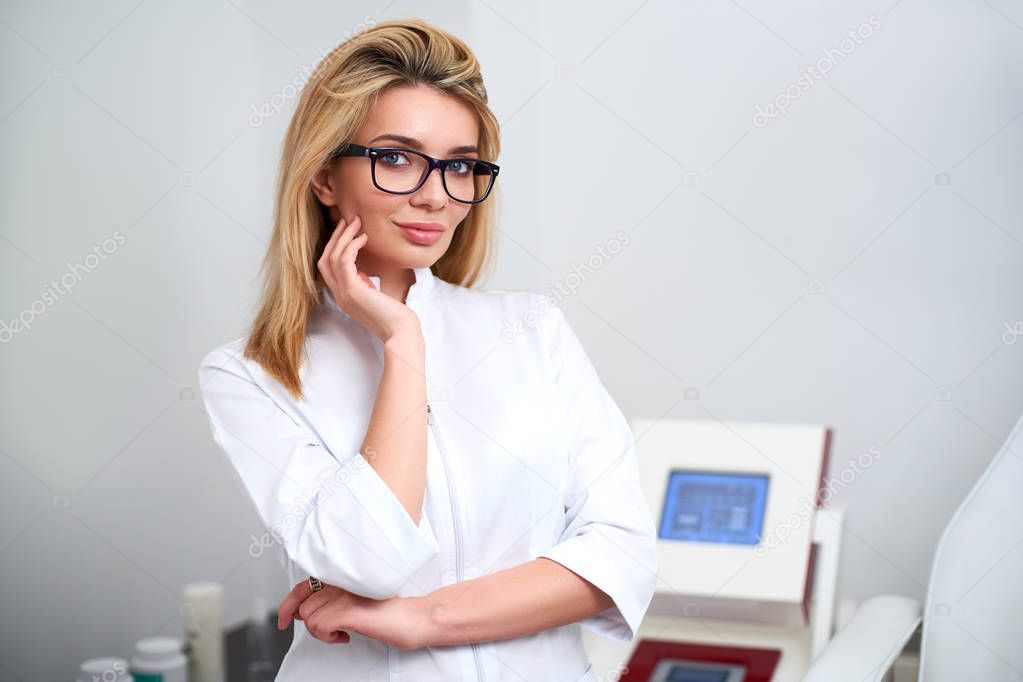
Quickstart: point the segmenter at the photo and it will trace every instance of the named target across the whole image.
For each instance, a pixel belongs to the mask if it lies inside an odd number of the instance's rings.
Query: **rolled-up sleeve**
[[[568,431],[569,477],[565,492],[566,528],[555,545],[539,555],[559,562],[606,593],[615,605],[580,622],[583,626],[613,639],[627,641],[634,638],[652,598],[657,582],[658,558],[655,526],[641,489],[632,431],[625,417],[606,389],[584,349],[558,306],[552,306],[549,312],[541,317],[541,325],[547,325],[546,339],[556,379],[556,387],[562,427]]]
[[[267,547],[276,542],[305,574],[363,596],[380,599],[396,596],[409,577],[440,552],[425,512],[417,525],[382,478],[360,452],[334,453],[308,428],[301,425],[255,382],[245,364],[223,347],[208,354],[199,365],[198,380],[214,440],[234,468],[267,531],[259,542]]]

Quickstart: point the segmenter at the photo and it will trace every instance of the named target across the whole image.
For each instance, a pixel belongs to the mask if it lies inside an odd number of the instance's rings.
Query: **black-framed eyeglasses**
[[[497,164],[473,158],[461,157],[446,159],[437,159],[418,151],[401,147],[371,147],[350,143],[331,153],[330,160],[347,156],[371,158],[371,174],[374,186],[383,191],[394,194],[412,194],[420,189],[434,168],[440,168],[442,183],[448,195],[456,201],[469,204],[481,203],[489,195],[499,171]]]

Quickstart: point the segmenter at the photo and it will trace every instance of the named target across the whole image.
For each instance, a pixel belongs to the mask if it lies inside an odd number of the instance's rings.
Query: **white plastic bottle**
[[[152,637],[141,639],[136,643],[135,652],[130,661],[130,671],[134,678],[134,682],[186,682],[187,659],[185,655],[183,642],[179,639],[171,637]]]
[[[183,594],[185,604],[189,607],[185,624],[186,645],[185,650],[188,661],[187,674],[187,682],[221,682],[225,678],[223,656],[223,634],[221,624],[222,613],[221,608],[223,590],[220,584],[211,582],[193,582],[185,585]]]

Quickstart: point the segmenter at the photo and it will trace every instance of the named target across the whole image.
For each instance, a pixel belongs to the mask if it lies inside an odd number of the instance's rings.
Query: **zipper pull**
[[[430,426],[431,425],[433,424],[432,415],[432,411],[428,402],[427,404],[427,422]]]

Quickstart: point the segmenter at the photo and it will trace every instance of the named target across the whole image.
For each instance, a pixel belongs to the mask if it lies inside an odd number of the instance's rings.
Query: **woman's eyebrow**
[[[422,144],[418,139],[400,135],[387,133],[379,135],[370,140],[368,144],[372,145],[374,142],[385,139],[396,141],[407,146],[418,150],[422,150]],[[467,145],[453,148],[448,152],[452,154],[469,153],[478,153],[478,148],[474,145]]]

